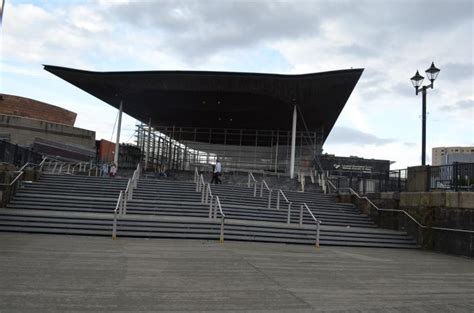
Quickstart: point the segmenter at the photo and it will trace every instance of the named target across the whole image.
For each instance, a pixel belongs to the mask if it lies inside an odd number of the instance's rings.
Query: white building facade
[[[454,162],[470,163],[474,163],[474,146],[469,147],[438,147],[432,148],[432,165],[435,166],[452,164]]]

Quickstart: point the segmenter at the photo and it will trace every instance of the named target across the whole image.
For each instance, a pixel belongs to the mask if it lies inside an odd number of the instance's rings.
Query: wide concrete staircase
[[[270,208],[268,208],[268,191],[264,190],[260,198],[260,189],[254,198],[253,188],[231,185],[212,185],[211,189],[213,194],[219,196],[226,219],[225,224],[225,240],[255,241],[264,242],[307,244],[315,244],[315,223],[307,211],[303,216],[303,225],[299,224],[301,203],[306,203],[314,215],[322,221],[320,232],[320,245],[408,248],[416,247],[415,243],[406,233],[377,228],[369,218],[361,213],[352,205],[336,203],[333,196],[316,193],[303,193],[291,191],[283,191],[292,204],[288,223],[288,205],[280,198],[280,209],[276,210],[276,191],[271,198]],[[43,174],[38,182],[24,183],[6,209],[0,209],[0,231],[89,235],[111,236],[113,215],[119,192],[125,190],[128,180],[123,178],[92,177],[69,175],[51,175]],[[117,237],[179,238],[219,240],[221,218],[209,218],[210,205],[201,203],[202,194],[196,191],[196,185],[192,182],[161,179],[140,179],[133,195],[133,200],[128,200],[127,213],[118,220],[117,229]]]

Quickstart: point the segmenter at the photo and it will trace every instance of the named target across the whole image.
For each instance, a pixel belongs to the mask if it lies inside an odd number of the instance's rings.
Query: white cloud
[[[48,73],[42,71],[41,64],[52,64],[94,70],[217,70],[303,73],[352,68],[365,68],[364,73],[339,118],[335,130],[328,139],[326,150],[343,155],[356,155],[397,160],[397,164],[415,164],[419,162],[421,96],[416,97],[409,79],[418,68],[423,72],[434,60],[441,72],[433,90],[428,91],[428,146],[469,145],[474,139],[472,102],[474,98],[473,49],[474,27],[473,2],[468,0],[408,1],[288,1],[118,1],[58,2],[48,6],[41,2],[18,3],[6,0],[1,39],[2,92],[16,91],[27,97],[34,95],[41,100],[60,105],[77,112],[80,127],[96,129],[99,137],[109,137],[116,111],[100,101],[96,100]],[[358,134],[365,134],[366,143],[358,141],[350,146],[337,141],[338,129],[349,129]],[[55,89],[44,88],[39,81],[52,85]],[[127,127],[133,127],[133,120],[127,119]],[[383,142],[384,137],[394,141]],[[130,135],[123,134],[126,141]]]

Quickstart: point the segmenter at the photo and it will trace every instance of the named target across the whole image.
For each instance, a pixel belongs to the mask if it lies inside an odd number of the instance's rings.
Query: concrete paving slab
[[[335,247],[323,247],[318,250],[311,246],[233,242],[220,243],[213,241],[183,240],[156,240],[121,238],[114,241],[108,238],[97,237],[11,233],[0,233],[0,312],[261,312],[474,312],[474,261],[470,259],[418,250]]]

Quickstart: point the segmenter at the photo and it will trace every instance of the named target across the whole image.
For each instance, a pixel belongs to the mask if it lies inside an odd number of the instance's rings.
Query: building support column
[[[118,162],[119,160],[119,149],[120,139],[121,127],[123,108],[123,100],[121,100],[120,103],[119,109],[119,113],[117,129],[117,134],[115,147],[114,158],[114,165],[115,163],[117,170],[119,166]]]
[[[150,144],[151,136],[151,117],[149,120],[148,129],[148,133],[147,144],[145,158],[145,169],[149,168],[148,167],[150,153],[151,143]]]
[[[276,148],[275,151],[275,170],[274,170],[276,174],[278,171],[278,161],[279,145],[279,130],[277,130]]]
[[[293,113],[292,130],[292,137],[291,146],[290,165],[290,178],[292,179],[294,178],[295,164],[295,159],[296,139],[296,133],[297,113],[297,108],[295,104]]]

